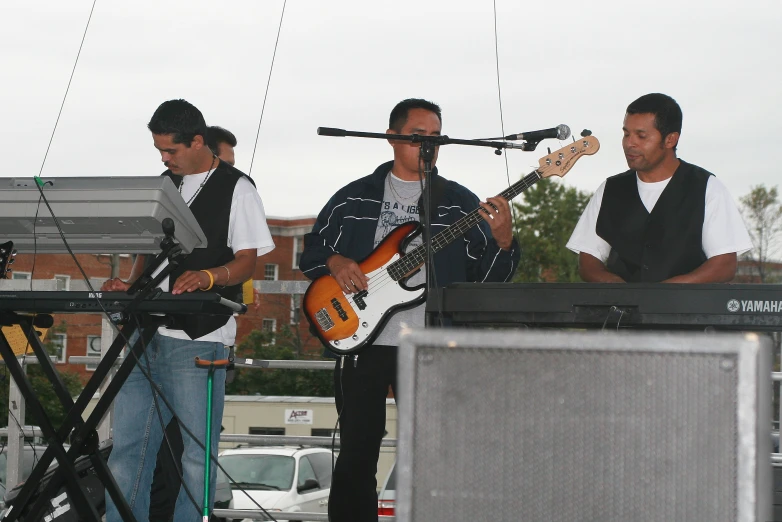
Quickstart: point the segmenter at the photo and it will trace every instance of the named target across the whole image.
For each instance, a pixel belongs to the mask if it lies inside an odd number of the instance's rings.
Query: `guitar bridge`
[[[331,318],[328,312],[324,307],[315,313],[315,317],[318,324],[322,331],[326,332],[335,326],[335,324]]]

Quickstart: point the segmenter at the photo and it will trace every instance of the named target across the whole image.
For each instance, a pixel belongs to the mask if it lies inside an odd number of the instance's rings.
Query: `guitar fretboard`
[[[480,223],[483,219],[480,213],[484,211],[479,207],[466,215],[436,235],[432,239],[432,249],[433,253],[440,251],[473,227]],[[401,258],[388,266],[387,271],[393,280],[398,281],[424,264],[426,260],[426,245],[421,245],[406,254]],[[541,175],[535,170],[499,194],[503,198],[510,201],[533,185],[541,179]]]

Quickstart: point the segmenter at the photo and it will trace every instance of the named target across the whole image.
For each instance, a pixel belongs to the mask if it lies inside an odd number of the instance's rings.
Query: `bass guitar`
[[[302,309],[321,341],[337,354],[347,354],[357,352],[376,337],[391,315],[397,310],[413,307],[424,301],[426,297],[425,284],[413,288],[405,286],[406,280],[424,264],[426,257],[425,245],[419,246],[404,254],[403,248],[419,231],[421,225],[415,221],[400,225],[389,233],[373,252],[357,264],[369,280],[368,289],[357,293],[345,294],[334,278],[328,275],[316,279],[309,287],[303,299]],[[580,157],[595,154],[599,149],[599,142],[594,136],[587,136],[540,159],[539,167],[498,195],[509,201],[541,179],[556,175],[562,177],[569,171]],[[432,250],[436,253],[482,221],[480,206],[431,238]]]

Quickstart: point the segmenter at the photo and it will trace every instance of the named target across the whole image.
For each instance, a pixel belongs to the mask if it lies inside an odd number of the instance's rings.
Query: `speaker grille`
[[[737,363],[735,355],[623,351],[485,348],[448,348],[423,344],[416,349],[413,405],[413,414],[411,516],[414,521],[507,520],[553,521],[706,520],[710,522],[736,520],[737,498]]]

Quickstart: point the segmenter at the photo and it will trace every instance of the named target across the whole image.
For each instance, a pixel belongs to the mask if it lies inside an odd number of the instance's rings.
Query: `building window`
[[[290,324],[295,325],[299,324],[300,320],[301,306],[301,302],[302,294],[292,294],[291,297],[291,303]]]
[[[31,273],[27,272],[21,272],[11,271],[12,275],[11,279],[20,280],[27,280],[31,279]]]
[[[101,353],[101,336],[93,335],[88,335],[87,337],[86,356],[95,356],[100,357]],[[98,365],[97,364],[86,364],[86,371],[95,371]]]
[[[273,344],[275,340],[276,324],[276,319],[263,318],[262,323],[262,332],[268,332],[272,334],[267,344]]]
[[[50,342],[55,349],[56,361],[59,364],[66,363],[67,351],[67,335],[63,333],[53,333],[50,338]]]
[[[54,275],[54,279],[56,283],[56,291],[68,291],[69,289],[70,276],[64,275]]]
[[[274,281],[278,280],[278,264],[265,264],[264,276],[264,280],[270,281]]]
[[[249,435],[285,435],[285,428],[258,427],[249,427]]]
[[[304,236],[297,236],[293,238],[293,269],[298,269],[300,260],[304,247]]]

